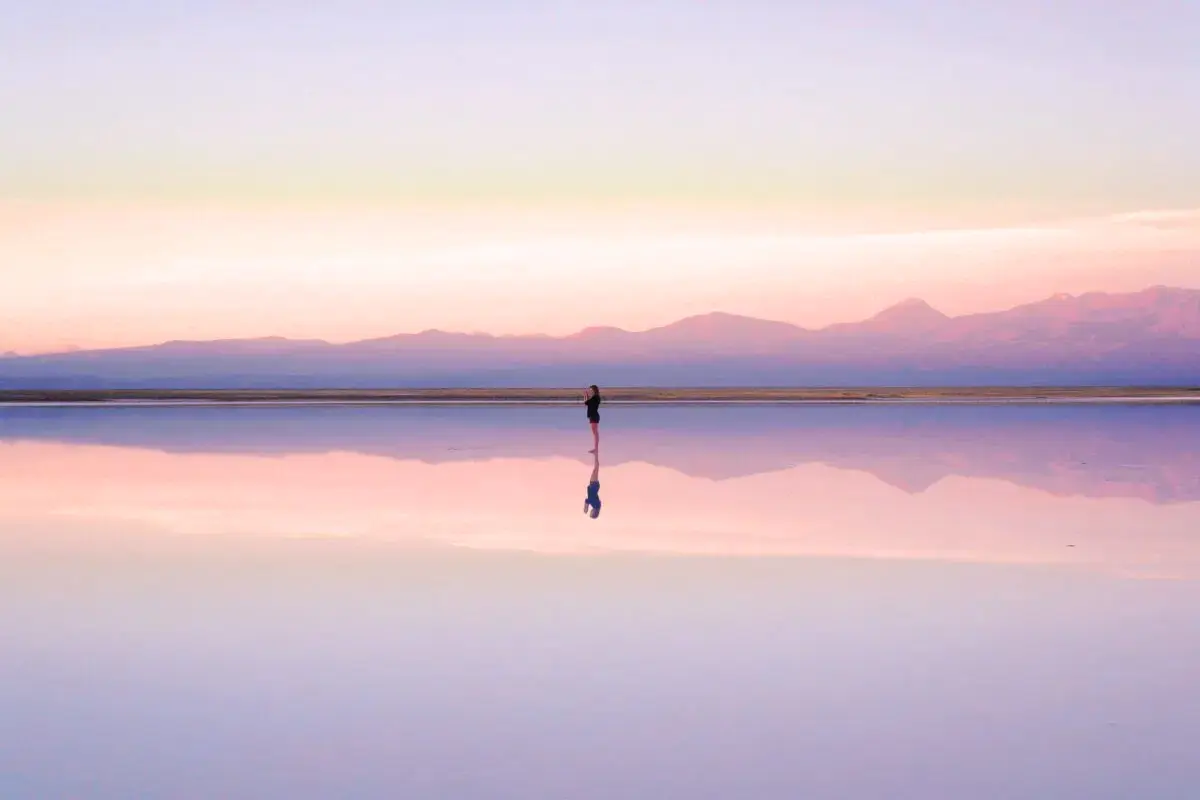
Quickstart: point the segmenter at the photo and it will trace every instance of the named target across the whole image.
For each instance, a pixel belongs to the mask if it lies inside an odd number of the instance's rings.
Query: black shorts
[[[588,419],[589,423],[596,424],[600,423],[600,418],[598,414],[589,414]]]

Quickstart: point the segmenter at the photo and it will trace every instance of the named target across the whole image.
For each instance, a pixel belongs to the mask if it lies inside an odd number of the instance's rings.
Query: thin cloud
[[[1200,208],[1189,208],[1187,209],[1163,209],[1147,210],[1124,213],[1112,216],[1109,220],[1118,224],[1139,226],[1165,230],[1200,230]]]

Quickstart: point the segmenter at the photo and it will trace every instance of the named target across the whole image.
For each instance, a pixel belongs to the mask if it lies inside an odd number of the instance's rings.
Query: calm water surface
[[[1053,798],[1194,798],[1200,796],[1200,409],[1182,406],[614,407],[604,413],[598,519],[581,513],[594,467],[582,409],[332,407],[0,408],[0,798]]]

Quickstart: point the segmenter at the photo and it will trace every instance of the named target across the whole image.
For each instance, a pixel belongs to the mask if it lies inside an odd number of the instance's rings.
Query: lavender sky
[[[0,350],[35,351],[195,338],[281,334],[342,340],[429,328],[562,334],[595,323],[641,328],[716,309],[816,325],[861,317],[914,294],[953,314],[1002,307],[1060,291],[1131,290],[1158,283],[1200,287],[1200,4],[1187,0],[992,3],[621,0],[585,2],[149,2],[10,3],[0,16]]]

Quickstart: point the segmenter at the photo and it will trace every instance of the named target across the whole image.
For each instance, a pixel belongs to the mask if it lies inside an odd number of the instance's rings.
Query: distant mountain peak
[[[728,312],[718,310],[689,316],[679,321],[696,320],[723,321],[731,321],[748,320],[758,322],[766,321],[759,318]]]
[[[724,312],[712,312],[684,318],[673,323],[642,332],[651,340],[667,342],[684,342],[692,344],[707,344],[724,347],[736,345],[751,348],[758,348],[794,340],[806,333],[804,329],[789,323],[752,317]]]
[[[908,297],[896,303],[891,307],[896,308],[933,308],[928,302],[921,298],[915,297]]]
[[[621,328],[614,326],[589,326],[571,335],[570,338],[591,338],[607,336],[616,336],[629,334],[629,332]]]
[[[902,313],[907,314],[924,314],[941,318],[948,318],[947,316],[935,308],[923,299],[912,297],[903,300],[889,307],[876,316]]]
[[[873,333],[892,334],[898,335],[929,332],[952,319],[922,299],[916,298],[908,298],[885,309],[863,323],[837,326],[843,330],[855,328]]]
[[[752,328],[763,329],[770,328],[799,330],[798,327],[789,323],[720,311],[714,311],[706,313],[689,316],[663,326],[650,330],[681,329],[739,329]]]

